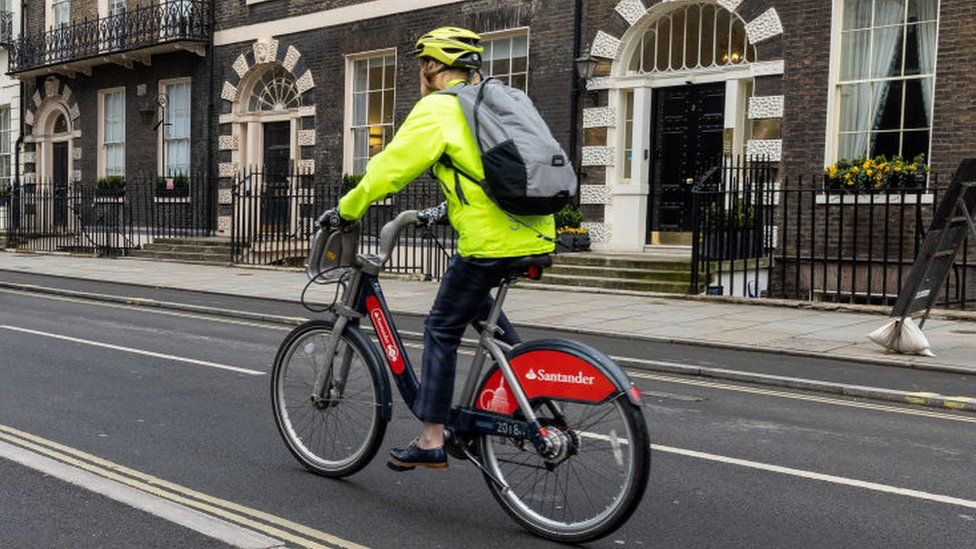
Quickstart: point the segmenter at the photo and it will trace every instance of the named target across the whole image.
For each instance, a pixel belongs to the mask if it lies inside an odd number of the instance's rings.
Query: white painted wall
[[[21,115],[20,110],[20,81],[12,78],[6,74],[8,68],[9,54],[5,48],[0,48],[0,105],[9,105],[11,109],[11,128],[15,130],[11,135],[11,177],[19,168],[14,165],[16,141],[20,134]],[[13,37],[20,37],[20,2],[15,0],[12,4],[13,18]]]

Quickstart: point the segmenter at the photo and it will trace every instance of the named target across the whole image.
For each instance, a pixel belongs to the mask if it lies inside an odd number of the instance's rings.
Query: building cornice
[[[331,27],[419,10],[459,3],[465,0],[373,0],[373,1],[320,11],[308,14],[283,18],[221,30],[214,33],[214,46],[221,46],[251,41],[259,37],[280,36]]]

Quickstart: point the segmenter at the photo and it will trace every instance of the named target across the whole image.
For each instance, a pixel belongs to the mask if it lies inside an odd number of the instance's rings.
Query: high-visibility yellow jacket
[[[386,148],[370,160],[360,183],[339,201],[340,216],[349,221],[361,218],[371,204],[401,190],[433,166],[434,173],[441,182],[447,199],[449,220],[459,234],[458,252],[462,257],[481,258],[502,258],[551,253],[554,249],[553,241],[555,230],[553,216],[518,216],[517,220],[493,203],[479,184],[460,175],[456,182],[454,170],[438,162],[445,154],[461,171],[479,179],[485,177],[481,156],[456,96],[443,94],[430,94],[419,101]]]

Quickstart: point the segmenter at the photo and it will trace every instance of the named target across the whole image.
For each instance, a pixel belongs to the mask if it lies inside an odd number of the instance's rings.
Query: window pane
[[[383,78],[385,67],[385,60],[381,58],[379,59],[369,59],[368,80],[369,90],[378,90],[383,88]]]
[[[869,138],[867,133],[862,133],[858,134],[840,134],[839,139],[838,159],[854,159],[862,157],[867,154]]]
[[[692,5],[687,9],[686,18],[686,48],[685,63],[687,67],[692,68],[697,67],[699,63],[700,32],[701,14],[699,6]]]
[[[726,64],[730,62],[730,39],[732,20],[728,11],[722,10],[718,10],[718,14],[716,26],[716,59],[718,64]]]
[[[368,107],[367,98],[368,97],[366,93],[355,93],[353,96],[353,115],[352,124],[355,126],[365,125],[367,122],[367,112]]]
[[[890,81],[875,84],[875,104],[877,109],[874,118],[874,130],[897,130],[901,129],[901,122],[903,99],[903,81]]]
[[[884,132],[871,134],[873,143],[871,148],[870,155],[875,156],[884,155],[889,157],[899,155],[901,151],[900,143],[901,137],[900,132]]]
[[[368,128],[357,128],[353,130],[354,136],[353,135],[354,143],[354,157],[367,157],[369,153],[369,149]]]
[[[930,126],[929,114],[931,110],[927,107],[931,91],[932,79],[913,79],[905,81],[905,89],[906,93],[905,102],[905,114],[904,129],[928,129]]]
[[[701,52],[701,57],[700,62],[702,66],[710,66],[714,64],[715,60],[714,50],[715,46],[715,23],[716,11],[714,6],[707,5],[702,8]]]
[[[937,23],[925,23],[916,25],[909,25],[907,29],[905,61],[905,75],[933,74],[935,66]]]
[[[868,77],[871,60],[870,55],[870,30],[843,33],[842,38],[841,63],[841,81],[861,80]]]
[[[365,91],[368,87],[368,60],[361,60],[354,63],[354,91]]]
[[[665,71],[669,69],[670,35],[670,18],[664,18],[657,23],[656,58],[654,63],[657,71]]]
[[[525,91],[527,90],[527,80],[525,74],[519,74],[517,75],[513,75],[511,81],[511,86],[520,90]]]
[[[844,5],[843,29],[847,30],[856,29],[863,29],[871,27],[872,7],[873,0],[845,0]]]
[[[875,0],[875,13],[874,26],[877,27],[889,25],[899,25],[904,23],[905,0]]]
[[[368,110],[369,114],[368,119],[369,124],[381,124],[382,108],[382,102],[383,92],[379,91],[369,93],[369,103]]]
[[[902,155],[907,159],[913,159],[920,154],[928,155],[930,143],[930,136],[929,131],[907,131],[903,133]]]
[[[674,69],[681,69],[684,65],[685,24],[685,11],[680,9],[672,14],[671,41],[671,67]]]
[[[395,98],[393,89],[383,92],[383,106],[384,104],[383,121],[384,124],[393,124],[394,116]]]
[[[938,10],[939,0],[908,0],[908,22],[913,22],[936,21],[938,17]]]
[[[901,75],[902,63],[902,44],[904,28],[900,26],[875,30],[874,37],[872,66],[871,77],[876,78],[896,77]]]
[[[872,84],[857,84],[855,85],[845,85],[840,87],[840,131],[844,132],[855,131],[865,131],[870,129],[870,117],[873,109],[872,98]]]

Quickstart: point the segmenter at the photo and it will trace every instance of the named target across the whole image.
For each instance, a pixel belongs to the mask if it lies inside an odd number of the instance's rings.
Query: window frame
[[[399,57],[397,48],[386,48],[345,55],[345,97],[343,131],[344,152],[343,159],[343,171],[347,174],[353,174],[355,170],[355,143],[354,130],[360,126],[353,125],[354,113],[355,79],[355,71],[356,63],[365,60],[388,57],[393,57],[394,67],[394,80],[392,89],[394,105],[392,119],[389,124],[379,124],[383,126],[389,126],[395,136],[396,128],[396,105],[399,64]],[[367,119],[368,117],[368,103],[367,105]],[[384,91],[388,89],[384,87]]]
[[[937,99],[936,95],[938,78],[939,48],[941,33],[941,8],[942,0],[935,0],[938,4],[936,9],[934,61],[931,75],[918,75],[876,78],[871,77],[864,79],[842,81],[841,74],[843,59],[844,13],[846,0],[832,0],[832,10],[829,77],[827,98],[828,102],[827,133],[825,141],[824,168],[829,167],[840,160],[841,126],[841,97],[840,90],[843,85],[851,85],[880,82],[906,82],[912,80],[931,79],[933,96],[931,111],[928,115],[929,119],[929,141],[926,153],[926,163],[930,165],[934,138],[934,118]],[[863,30],[871,29],[872,43],[874,31],[879,28],[890,28],[899,27],[904,29],[910,24],[903,20],[899,25],[890,25],[874,26],[874,6],[872,2],[872,25]],[[904,134],[905,107],[903,103],[899,129],[882,132]],[[903,61],[907,44],[902,42],[902,57]]]
[[[70,25],[71,21],[71,4],[70,0],[47,0],[46,5],[46,20],[48,29],[56,29],[62,26]],[[56,4],[67,4],[67,20],[59,24],[55,24]]]
[[[113,144],[121,144],[122,148],[122,173],[110,175],[121,175],[124,179],[126,170],[126,133],[127,128],[126,119],[126,91],[125,87],[98,89],[97,110],[98,121],[97,142],[98,149],[97,172],[99,178],[108,176],[107,169],[107,164],[106,145]],[[107,120],[106,115],[105,101],[107,96],[111,95],[118,93],[122,94],[122,110],[121,114],[122,130],[122,138],[121,142],[115,143],[107,143],[105,139],[106,135],[105,129]]]
[[[187,76],[167,79],[161,79],[158,83],[158,94],[167,97],[167,108],[166,112],[169,113],[170,99],[169,101],[168,87],[173,85],[186,84],[190,85],[189,125],[190,131],[189,135],[185,138],[190,144],[190,155],[188,161],[186,177],[191,176],[193,163],[192,154],[193,114],[193,90],[192,77]],[[168,142],[165,131],[165,119],[157,131],[157,177],[170,177],[171,174],[167,173],[167,167],[164,163],[164,157],[168,160],[169,154],[163,154]]]
[[[10,188],[13,177],[13,143],[12,139],[14,131],[12,115],[13,115],[13,109],[11,104],[0,105],[0,159],[6,158],[7,164],[6,170],[0,169],[0,188],[5,187]],[[3,145],[4,139],[6,142],[6,151],[4,151]],[[3,127],[3,122],[6,122],[6,128]],[[0,160],[0,167],[4,163]]]
[[[532,43],[531,28],[526,26],[488,32],[481,34],[482,40],[482,45],[488,42],[525,35],[526,41],[526,57],[525,78],[525,87],[524,91],[528,94],[530,87],[531,61]],[[513,74],[510,67],[508,77]],[[512,58],[510,50],[509,57],[510,64]],[[485,73],[484,76],[488,77],[489,75]],[[486,57],[483,61],[487,61]]]

